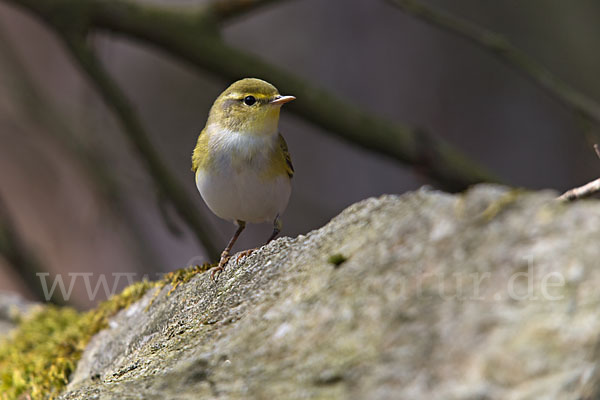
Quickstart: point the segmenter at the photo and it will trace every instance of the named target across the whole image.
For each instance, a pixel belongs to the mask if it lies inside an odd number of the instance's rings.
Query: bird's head
[[[282,96],[274,86],[263,80],[252,78],[245,78],[234,83],[230,86],[217,98],[210,111],[207,125],[236,132],[258,136],[269,135],[274,135],[278,133],[278,126],[280,107],[284,104],[295,99],[295,96]]]

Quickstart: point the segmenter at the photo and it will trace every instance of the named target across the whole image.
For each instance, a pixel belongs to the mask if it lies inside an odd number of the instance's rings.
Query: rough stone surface
[[[425,190],[364,201],[351,206],[323,228],[296,238],[281,238],[239,262],[232,262],[216,284],[202,273],[167,296],[168,287],[164,288],[146,312],[152,293],[115,317],[110,326],[91,341],[62,399],[443,399],[562,399],[595,398],[599,395],[597,366],[600,325],[600,204],[596,200],[565,204],[554,201],[555,192],[528,193],[495,186],[479,186],[459,196]],[[328,261],[334,253],[348,259],[337,266]]]

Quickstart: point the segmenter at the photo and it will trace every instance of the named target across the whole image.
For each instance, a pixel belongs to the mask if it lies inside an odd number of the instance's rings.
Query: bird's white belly
[[[196,181],[197,187],[202,197],[212,212],[221,218],[234,221],[239,220],[252,223],[271,222],[275,219],[277,215],[281,215],[287,206],[291,190],[291,183],[289,177],[285,175],[278,176],[270,179],[265,179],[260,173],[260,168],[257,172],[254,168],[248,168],[241,171],[237,171],[229,165],[222,165],[216,170],[209,171],[198,169],[196,175]]]

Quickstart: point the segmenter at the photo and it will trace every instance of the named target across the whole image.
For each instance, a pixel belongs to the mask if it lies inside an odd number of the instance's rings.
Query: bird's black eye
[[[247,106],[251,106],[256,103],[256,98],[253,96],[246,96],[243,100],[244,104],[246,104]]]

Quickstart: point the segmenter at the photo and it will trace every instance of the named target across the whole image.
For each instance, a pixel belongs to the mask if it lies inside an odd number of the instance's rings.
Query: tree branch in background
[[[14,48],[6,37],[6,33],[0,25],[0,55],[9,75],[13,78],[9,81],[15,84],[14,91],[26,117],[37,122],[51,138],[68,151],[76,163],[78,163],[91,184],[93,192],[101,198],[115,217],[126,222],[124,226],[131,231],[131,239],[134,243],[136,254],[145,271],[159,272],[163,270],[157,266],[156,258],[142,242],[138,224],[126,208],[117,182],[109,170],[97,147],[92,148],[89,143],[85,143],[77,137],[66,120],[65,115],[58,110],[38,87]]]
[[[261,7],[271,4],[274,4],[285,0],[213,0],[209,6],[210,12],[220,21],[226,20],[232,18],[242,15]]]
[[[170,173],[151,143],[135,113],[125,96],[117,85],[108,74],[94,54],[87,46],[84,38],[67,33],[62,36],[72,55],[82,69],[86,74],[108,107],[112,109],[120,120],[127,138],[142,160],[147,170],[153,178],[161,194],[170,199],[183,220],[187,223],[206,250],[212,260],[218,259],[219,252],[210,233],[206,228],[206,224],[199,212],[199,207],[192,202],[183,188],[177,183],[177,179]]]
[[[42,302],[47,302],[46,297],[36,273],[42,273],[47,271],[36,258],[32,255],[33,253],[24,243],[17,231],[1,197],[0,198],[0,255],[10,264],[26,286],[37,299]],[[66,304],[64,300],[57,296],[58,291],[55,291],[49,301],[60,305]]]
[[[213,14],[186,13],[164,7],[144,4],[125,0],[102,1],[96,0],[3,0],[10,3],[22,6],[36,15],[56,31],[82,35],[91,30],[109,31],[131,38],[137,39],[228,80],[234,80],[249,76],[262,77],[286,92],[294,94],[300,100],[290,106],[290,110],[345,140],[417,167],[420,172],[437,181],[442,188],[452,191],[462,190],[470,185],[484,181],[499,181],[496,177],[436,136],[428,134],[421,130],[394,123],[369,113],[302,79],[263,61],[257,57],[228,46],[218,36]]]
[[[572,201],[588,197],[600,192],[600,178],[579,187],[575,188],[568,191],[558,197],[558,200],[565,201]],[[599,159],[600,157],[600,149],[598,144],[594,144],[594,149]]]
[[[447,31],[458,35],[480,46],[496,55],[503,62],[513,67],[536,84],[550,93],[567,107],[576,112],[600,124],[600,104],[575,89],[555,76],[548,70],[533,60],[524,53],[512,45],[507,39],[496,33],[478,26],[468,21],[456,17],[423,4],[415,0],[386,0],[408,14],[412,15]]]
[[[36,87],[24,64],[20,60],[15,50],[7,39],[5,32],[0,25],[0,55],[9,69],[8,73],[14,76],[10,83],[14,83],[14,92],[17,96],[28,118],[38,122],[63,146],[76,158],[100,195],[112,206],[118,203],[118,196],[119,192],[117,184],[105,166],[104,162],[97,157],[97,153],[91,151],[79,141],[68,126],[59,116],[59,111],[53,107],[50,101],[46,101]]]

